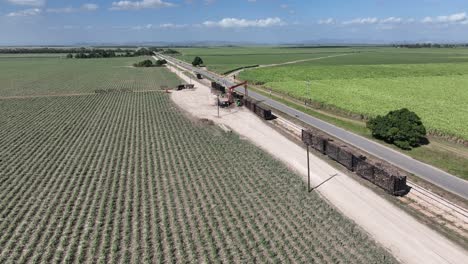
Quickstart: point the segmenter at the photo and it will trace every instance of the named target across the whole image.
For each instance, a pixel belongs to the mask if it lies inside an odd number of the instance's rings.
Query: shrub
[[[136,56],[149,56],[153,55],[153,52],[150,50],[146,48],[141,48],[136,51],[135,51],[133,55]]]
[[[385,116],[378,116],[369,120],[367,123],[367,127],[372,131],[372,135],[376,138],[383,140],[388,143],[394,144],[400,148],[408,150],[414,147],[420,146],[426,138],[426,130],[421,120],[417,114],[405,108],[393,111],[391,111]]]
[[[165,50],[161,53],[166,54],[172,54],[177,55],[175,54],[179,54],[181,53],[177,51],[172,49],[167,49]]]
[[[137,67],[152,67],[154,66],[152,61],[150,60],[145,60],[138,63],[135,63],[134,66]]]
[[[155,66],[162,66],[168,63],[167,62],[165,59],[161,59],[163,60],[160,59],[158,60],[157,60],[155,64],[157,65]]]
[[[204,64],[203,60],[199,57],[197,57],[199,56],[195,57],[192,63],[193,66],[199,66]]]

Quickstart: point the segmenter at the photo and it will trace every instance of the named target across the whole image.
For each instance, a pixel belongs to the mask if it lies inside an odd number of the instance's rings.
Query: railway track
[[[367,189],[350,177],[339,177],[340,181],[346,184],[330,184],[318,192],[334,205],[343,209],[343,213],[356,222],[387,248],[404,263],[462,263],[461,259],[466,259],[466,253],[465,246],[460,247],[430,227],[435,226],[441,226],[445,232],[456,230],[464,238],[468,237],[468,226],[461,224],[458,218],[455,226],[451,220],[443,222],[432,212],[423,214],[425,207],[409,199],[391,197],[387,199],[378,198],[379,194]],[[280,141],[285,137],[274,133],[265,124],[263,132],[259,131],[258,136],[246,137],[261,146],[276,157],[285,162],[293,168],[302,170],[302,176],[304,176],[304,164],[299,164],[304,157],[304,150],[290,140]],[[281,125],[287,128],[283,130],[284,134],[288,134],[290,138],[299,138],[302,133],[301,124],[297,125],[284,119],[279,118],[268,123],[276,126]],[[317,158],[312,156],[317,163],[313,162],[313,166],[317,169],[317,177],[322,181],[327,179],[326,174],[320,173],[322,167],[332,174],[337,171]],[[214,119],[239,126],[234,130],[241,135],[249,135],[253,129],[246,129],[245,123],[239,124],[237,119],[229,121],[224,119]],[[199,98],[205,98],[205,93],[209,94],[209,84],[200,85],[199,89],[207,91],[200,92]],[[269,142],[263,140],[269,130],[273,139]],[[171,61],[171,67],[179,69],[185,67]],[[186,106],[188,111],[192,111],[198,104],[194,103]],[[395,206],[395,201],[406,204],[403,211],[399,206]],[[411,211],[417,212],[416,218],[410,215]],[[211,109],[207,109],[208,115],[212,115]],[[427,218],[432,226],[426,226]],[[191,94],[192,99],[198,97]],[[463,254],[458,254],[459,249]],[[197,113],[203,115],[203,111]]]
[[[434,193],[419,185],[414,182],[407,180],[407,185],[412,188],[410,192],[413,199],[417,199],[420,203],[422,202],[430,205],[445,213],[447,213],[455,217],[468,226],[468,209],[462,207],[452,202],[441,196]],[[276,120],[277,123],[286,129],[292,134],[300,139],[303,127],[292,122],[279,116]]]
[[[417,204],[418,210],[422,211],[423,214],[433,217],[441,217],[445,218],[444,226],[445,224],[451,225],[463,233],[468,234],[468,210],[446,199],[411,181],[407,181],[407,185],[412,188],[409,194],[405,197],[410,199],[410,201],[404,201],[407,203]],[[303,127],[279,116],[274,122],[278,123],[281,127],[287,130],[291,135],[301,139],[302,131]],[[180,65],[176,65],[179,67],[184,67]],[[295,117],[299,119],[299,116]],[[454,222],[453,219],[457,219]]]
[[[461,217],[465,220],[463,222],[468,225],[468,210],[442,197],[430,191],[411,181],[407,181],[407,185],[411,188],[411,192],[416,196],[427,202],[430,202],[442,210],[451,212],[451,214],[455,216]]]
[[[373,141],[348,131],[302,112],[256,92],[250,91],[248,95],[258,101],[262,101],[264,104],[285,114],[295,118],[345,142],[383,160],[423,179],[437,186],[463,198],[468,200],[468,182],[451,174],[392,149]],[[186,70],[200,74],[210,79],[223,84],[226,86],[234,85],[236,82],[202,68],[194,67],[187,63],[171,57],[159,54],[155,54],[177,66]],[[246,90],[245,87],[237,87],[236,91],[245,94]]]

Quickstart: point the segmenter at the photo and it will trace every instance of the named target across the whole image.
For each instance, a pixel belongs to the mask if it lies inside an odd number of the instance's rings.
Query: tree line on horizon
[[[56,48],[42,47],[40,48],[0,48],[0,54],[45,54],[49,53],[54,54],[61,53],[68,53],[67,58],[100,58],[123,57],[127,57],[144,56],[153,55],[154,52],[160,52],[164,54],[179,54],[179,52],[175,50],[169,48],[149,47],[140,48],[136,49],[122,48],[87,48],[83,47],[77,48]]]
[[[149,48],[139,48],[141,49],[130,51],[120,52],[112,50],[94,49],[90,51],[84,52],[82,51],[74,55],[70,52],[67,56],[67,58],[75,58],[79,59],[96,58],[101,58],[124,57],[130,57],[149,56],[154,55],[154,52],[160,52],[164,54],[179,54],[179,52],[171,49]]]
[[[415,43],[413,44],[396,44],[392,45],[393,47],[400,48],[453,48],[468,47],[468,43],[466,44],[449,44],[429,43]]]

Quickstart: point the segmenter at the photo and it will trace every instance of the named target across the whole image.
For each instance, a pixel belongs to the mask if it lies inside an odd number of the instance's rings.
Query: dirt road
[[[282,63],[270,64],[260,65],[257,67],[254,68],[262,68],[280,66],[294,64],[303,62],[319,60],[329,58],[344,56],[350,55],[352,53],[345,53],[347,54],[342,54],[326,56],[322,57],[306,59],[291,61]],[[227,77],[233,77],[235,74],[237,77],[238,73],[239,73],[245,70],[246,69],[241,69],[227,75]]]
[[[319,158],[311,155],[312,186],[316,186],[329,179],[331,175],[337,175],[317,189],[321,195],[348,217],[354,221],[386,248],[398,259],[404,263],[465,263],[468,258],[467,251],[426,226],[367,188],[361,185],[348,176],[344,175]],[[261,120],[244,108],[236,108],[229,110],[222,109],[218,119],[215,104],[215,98],[210,92],[208,86],[192,79],[196,86],[197,90],[188,90],[172,93],[172,99],[176,104],[198,118],[206,118],[228,127],[288,165],[293,170],[306,179],[307,171],[306,153],[304,149],[271,128]],[[189,78],[171,66],[168,67],[188,83]]]

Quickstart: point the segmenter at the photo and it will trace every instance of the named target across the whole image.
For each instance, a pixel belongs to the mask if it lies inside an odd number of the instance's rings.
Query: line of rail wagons
[[[370,158],[363,152],[345,143],[331,137],[316,129],[310,129],[308,130],[302,130],[302,141],[307,145],[319,152],[338,162],[350,171],[380,187],[390,194],[397,196],[402,196],[408,193],[409,189],[406,182],[407,177],[406,173],[394,166],[376,158]],[[264,120],[271,120],[275,117],[270,110],[259,102],[251,98],[244,97],[243,102],[244,106],[249,109]],[[212,82],[212,88],[221,92],[225,92],[225,87],[216,82]]]
[[[396,196],[402,196],[408,193],[409,189],[406,182],[407,180],[407,176],[405,172],[390,164],[376,158],[370,158],[361,151],[341,141],[334,139],[319,131],[310,129],[311,130],[302,130],[302,142],[339,163],[350,171],[382,188],[387,192]]]

